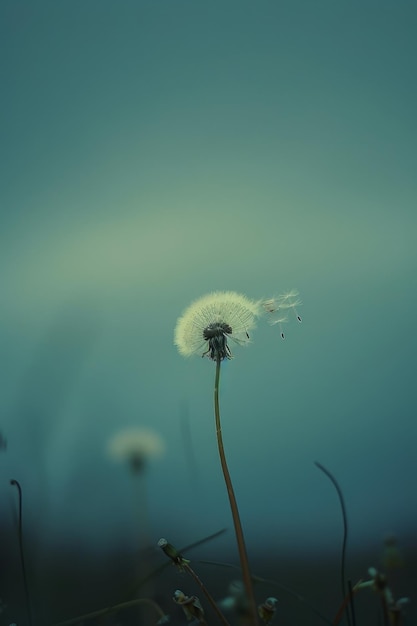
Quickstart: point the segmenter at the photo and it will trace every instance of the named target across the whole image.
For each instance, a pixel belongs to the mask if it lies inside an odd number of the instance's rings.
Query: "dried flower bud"
[[[271,621],[275,613],[278,600],[273,597],[268,597],[263,604],[259,605],[258,610],[259,615],[265,624],[269,624]]]
[[[181,590],[176,590],[173,595],[173,599],[175,603],[180,605],[184,611],[186,617],[189,621],[194,618],[198,619],[201,623],[205,623],[204,616],[204,611],[199,600],[196,596],[188,596],[184,594]]]
[[[178,552],[176,548],[165,539],[161,538],[158,542],[158,547],[160,547],[163,551],[172,561],[177,567],[180,571],[184,571],[184,566],[189,564],[190,560],[186,559]]]

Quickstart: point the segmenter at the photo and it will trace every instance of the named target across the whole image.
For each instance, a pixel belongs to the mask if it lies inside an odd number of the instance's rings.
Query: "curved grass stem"
[[[341,581],[342,601],[346,597],[348,597],[351,603],[353,596],[347,593],[345,575],[346,548],[348,535],[348,525],[346,508],[342,491],[336,479],[330,471],[320,463],[316,461],[315,464],[330,480],[335,488],[339,499],[343,522],[343,536],[341,558],[341,567],[340,571]],[[348,604],[345,609],[348,625],[351,626],[351,616],[348,609],[353,607]]]
[[[220,417],[219,398],[219,389],[221,360],[218,354],[216,361],[216,368],[214,390],[214,404],[216,433],[221,466],[227,490],[234,526],[240,561],[243,581],[253,621],[253,626],[258,626],[258,615],[249,565],[244,537],[238,508],[230,475],[228,468],[224,449]]]
[[[18,491],[19,504],[18,513],[18,530],[19,546],[21,565],[25,593],[28,622],[29,626],[32,626],[33,622],[30,596],[24,555],[23,538],[23,514],[22,493],[22,489],[19,481],[15,479],[11,479],[10,484],[16,487]]]

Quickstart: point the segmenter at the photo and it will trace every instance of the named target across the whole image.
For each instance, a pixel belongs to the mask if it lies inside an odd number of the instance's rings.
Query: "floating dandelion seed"
[[[301,305],[301,301],[297,290],[292,290],[279,296],[262,301],[261,304],[263,309],[270,317],[269,323],[272,325],[279,325],[281,336],[283,340],[285,337],[282,326],[282,324],[288,321],[288,311],[291,310],[300,324],[302,319],[298,312],[297,307]]]
[[[174,342],[182,356],[190,356],[198,352],[212,360],[232,359],[232,355],[228,342],[229,338],[239,345],[246,345],[249,341],[249,332],[255,325],[256,317],[262,312],[259,304],[236,292],[214,292],[199,299],[189,306],[178,320],[175,330]]]

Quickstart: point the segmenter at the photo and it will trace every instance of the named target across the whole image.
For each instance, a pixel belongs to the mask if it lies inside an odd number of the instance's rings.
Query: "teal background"
[[[215,544],[237,561],[226,494],[218,462],[212,404],[214,365],[207,360],[181,358],[172,343],[176,319],[192,300],[213,290],[235,290],[257,300],[297,287],[303,300],[301,325],[292,319],[283,342],[277,329],[261,319],[250,347],[234,349],[235,359],[224,366],[221,388],[223,435],[250,554],[339,555],[342,519],[334,488],[313,464],[317,459],[333,472],[344,491],[350,524],[349,549],[353,555],[369,549],[377,564],[385,533],[395,533],[405,552],[415,550],[417,443],[415,375],[417,293],[416,212],[416,6],[414,2],[276,1],[96,0],[40,2],[2,0],[0,8],[1,96],[0,276],[1,430],[8,443],[0,458],[0,497],[6,526],[13,520],[9,479],[18,478],[24,490],[25,525],[34,571],[41,553],[72,542],[91,555],[133,546],[135,534],[128,474],[105,458],[107,438],[128,425],[152,426],[166,440],[167,454],[148,468],[148,500],[155,542],[162,536],[183,545],[226,526],[230,531]]]

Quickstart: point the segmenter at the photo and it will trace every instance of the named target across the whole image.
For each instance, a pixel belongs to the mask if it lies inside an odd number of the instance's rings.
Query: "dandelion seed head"
[[[174,342],[182,356],[190,356],[194,354],[200,354],[214,360],[218,358],[221,360],[233,358],[228,343],[229,338],[239,345],[249,344],[249,331],[254,328],[257,316],[262,312],[259,304],[238,293],[229,291],[230,292],[213,292],[197,300],[189,306],[178,320],[174,334]]]

